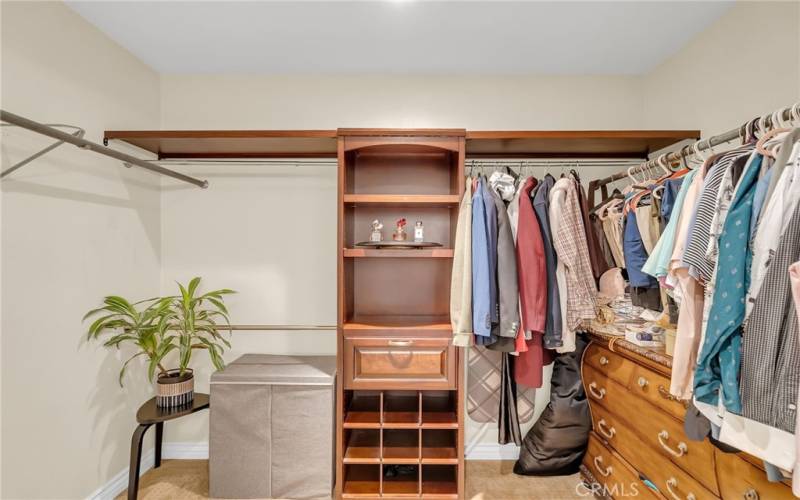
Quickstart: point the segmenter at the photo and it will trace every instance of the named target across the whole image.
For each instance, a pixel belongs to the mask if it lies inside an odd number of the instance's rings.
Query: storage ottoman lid
[[[244,354],[233,362],[227,365],[224,370],[213,373],[211,377],[211,384],[235,384],[240,383],[274,385],[334,385],[336,369],[336,356],[298,356],[255,354]]]

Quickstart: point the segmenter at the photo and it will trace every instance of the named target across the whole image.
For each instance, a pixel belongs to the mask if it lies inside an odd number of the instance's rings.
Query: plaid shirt
[[[559,218],[557,225],[559,229],[553,236],[555,249],[559,260],[565,267],[565,273],[567,289],[561,292],[567,295],[566,326],[573,331],[579,328],[582,320],[591,320],[596,318],[596,298],[597,290],[592,271],[575,181],[571,179],[560,179],[552,189],[557,190],[564,190],[563,203],[560,210],[554,214]],[[558,196],[550,199],[558,200]]]

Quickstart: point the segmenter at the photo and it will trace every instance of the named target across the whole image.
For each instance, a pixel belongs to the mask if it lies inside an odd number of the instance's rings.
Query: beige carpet
[[[584,498],[575,492],[580,480],[578,475],[546,478],[516,476],[512,471],[514,461],[467,461],[466,487],[468,500],[566,500]],[[208,462],[204,460],[164,460],[160,468],[151,470],[144,474],[140,480],[139,499],[146,500],[190,500],[208,498]],[[119,495],[118,500],[125,498],[126,493]]]

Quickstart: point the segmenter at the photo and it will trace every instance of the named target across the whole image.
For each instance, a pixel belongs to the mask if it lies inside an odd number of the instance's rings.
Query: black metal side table
[[[139,409],[136,417],[139,425],[134,432],[131,441],[128,493],[128,500],[137,500],[138,491],[142,444],[145,433],[151,426],[156,425],[154,469],[161,465],[161,454],[164,422],[182,417],[209,408],[209,394],[195,393],[192,403],[173,408],[157,408],[155,397],[144,403]]]

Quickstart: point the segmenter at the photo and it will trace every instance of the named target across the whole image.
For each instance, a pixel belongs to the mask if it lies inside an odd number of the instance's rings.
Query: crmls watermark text
[[[625,497],[635,497],[639,496],[642,485],[635,483],[614,483],[602,485],[598,483],[590,484],[579,483],[576,487],[576,492],[579,496],[586,497],[597,495],[604,497],[622,498]]]

